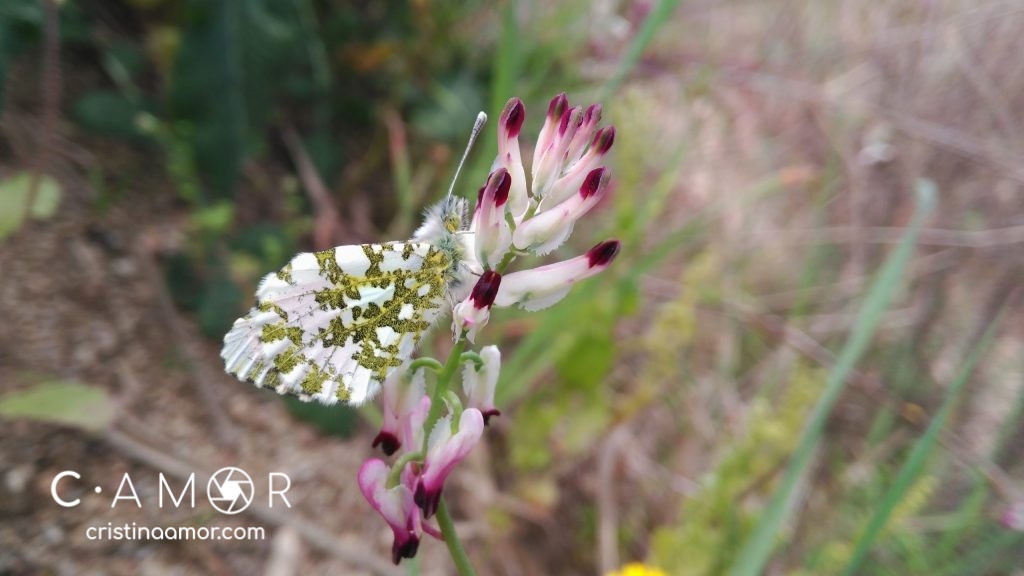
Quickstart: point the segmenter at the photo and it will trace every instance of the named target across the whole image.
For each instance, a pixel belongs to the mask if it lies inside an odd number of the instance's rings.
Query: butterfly
[[[424,222],[409,241],[344,246],[295,256],[279,271],[263,277],[256,292],[256,305],[243,317],[236,320],[224,339],[221,355],[228,373],[262,388],[325,404],[361,404],[376,395],[388,375],[408,361],[420,340],[452,302],[458,300],[473,272],[469,264],[474,235],[467,230],[466,200],[452,196],[450,188],[448,197],[426,211]],[[486,116],[479,114],[456,177]]]

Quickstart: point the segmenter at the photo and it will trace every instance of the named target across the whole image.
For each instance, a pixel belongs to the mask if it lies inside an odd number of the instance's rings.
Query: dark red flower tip
[[[499,176],[501,178],[497,184],[497,188],[495,191],[495,204],[497,207],[501,207],[507,202],[510,190],[511,182],[511,176],[503,167]]]
[[[522,102],[519,98],[512,98],[507,103],[501,117],[503,122],[504,127],[508,134],[508,137],[513,138],[518,137],[525,119],[525,108]]]
[[[589,172],[580,188],[579,193],[583,199],[587,199],[597,193],[604,185],[607,181],[607,169],[604,167],[599,167]]]
[[[388,456],[392,455],[401,447],[401,443],[395,435],[389,432],[382,431],[373,439],[372,447],[375,448],[380,445],[383,452]]]
[[[568,100],[566,94],[563,92],[553,98],[550,102],[548,112],[548,119],[560,120],[563,116],[568,108]]]
[[[570,124],[572,120],[574,108],[561,116],[558,128],[558,135],[562,136],[568,131]]]
[[[602,114],[602,106],[596,103],[589,106],[584,113],[583,118],[583,124],[595,124],[600,122]]]
[[[433,493],[428,493],[423,482],[419,481],[414,492],[414,503],[420,508],[423,513],[423,519],[429,519],[436,512],[440,502],[442,490],[438,490]]]
[[[615,258],[620,248],[620,242],[616,239],[598,244],[589,250],[586,254],[588,259],[588,263],[591,268],[599,266],[606,266]]]
[[[482,412],[482,414],[485,426],[489,426],[489,421],[491,417],[496,417],[501,415],[500,411],[496,409],[490,409]]]
[[[481,309],[492,306],[495,299],[498,293],[501,281],[501,274],[492,270],[485,270],[474,287],[470,297],[474,304],[474,308]]]
[[[614,126],[609,126],[599,130],[595,135],[591,145],[599,154],[605,154],[613,146],[615,135],[615,130]]]
[[[400,543],[397,537],[393,543],[392,552],[392,560],[395,565],[399,565],[402,558],[414,558],[418,550],[419,541],[419,537],[414,534],[410,533],[408,539]]]

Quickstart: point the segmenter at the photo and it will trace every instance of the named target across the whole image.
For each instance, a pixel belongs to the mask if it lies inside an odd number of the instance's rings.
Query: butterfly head
[[[467,211],[466,200],[459,197],[449,196],[430,207],[426,210],[423,223],[413,236],[414,240],[431,243],[437,245],[446,244],[456,233],[468,230]]]

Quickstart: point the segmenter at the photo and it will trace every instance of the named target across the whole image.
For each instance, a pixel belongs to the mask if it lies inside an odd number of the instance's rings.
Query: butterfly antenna
[[[449,189],[447,197],[451,198],[457,179],[472,147],[476,139],[487,120],[487,115],[481,111],[478,115],[474,124],[465,150],[459,163]]]

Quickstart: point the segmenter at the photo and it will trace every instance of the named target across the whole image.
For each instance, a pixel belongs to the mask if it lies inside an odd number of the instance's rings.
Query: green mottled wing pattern
[[[450,256],[429,243],[397,242],[393,243],[343,246],[318,252],[298,254],[278,272],[265,277],[257,290],[257,305],[244,317],[237,320],[225,338],[221,354],[228,372],[259,387],[271,388],[282,394],[294,395],[303,400],[358,405],[375,396],[387,374],[408,360],[423,334],[431,327],[445,302],[447,272],[452,264]]]

